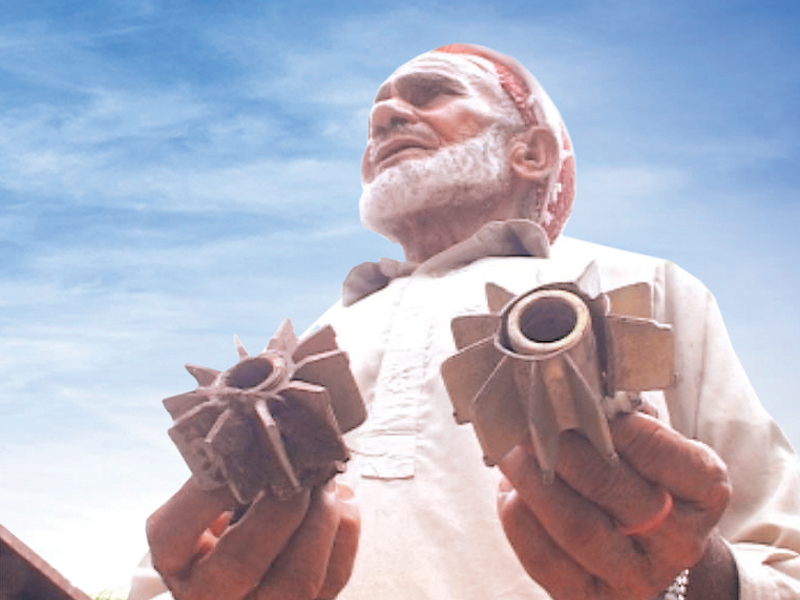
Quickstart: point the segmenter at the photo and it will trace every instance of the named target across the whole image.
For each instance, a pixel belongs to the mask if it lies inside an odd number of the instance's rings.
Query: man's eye
[[[438,82],[422,82],[415,86],[411,93],[409,98],[410,102],[416,106],[423,107],[429,105],[439,98],[446,95],[454,95],[455,91],[445,86]]]

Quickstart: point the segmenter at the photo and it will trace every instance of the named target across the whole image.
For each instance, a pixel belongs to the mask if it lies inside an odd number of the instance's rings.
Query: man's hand
[[[348,581],[354,563],[360,529],[360,517],[351,491],[344,486],[332,483],[281,502],[265,491],[236,524],[228,526],[233,499],[226,488],[203,492],[191,477],[184,486],[147,520],[147,534],[154,565],[177,600],[309,600],[334,598]]]
[[[731,489],[725,465],[709,447],[688,439],[654,419],[640,413],[617,418],[610,425],[620,462],[614,466],[604,459],[584,437],[572,432],[562,435],[556,481],[546,484],[532,452],[520,445],[502,459],[499,466],[504,474],[498,497],[498,510],[506,535],[526,571],[557,600],[588,599],[618,599],[647,600],[657,597],[683,568],[692,567],[688,597],[724,599],[737,597],[738,586],[735,566],[729,550],[713,530],[730,499]]]

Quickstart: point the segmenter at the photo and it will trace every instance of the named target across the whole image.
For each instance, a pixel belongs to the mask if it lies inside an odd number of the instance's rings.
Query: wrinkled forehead
[[[479,56],[449,54],[441,52],[427,52],[400,66],[382,85],[378,92],[378,96],[396,81],[403,78],[423,73],[452,78],[463,84],[489,96],[493,100],[504,102],[506,98],[499,81],[493,63]]]

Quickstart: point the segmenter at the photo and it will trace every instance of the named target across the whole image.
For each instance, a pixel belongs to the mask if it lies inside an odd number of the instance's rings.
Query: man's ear
[[[515,136],[510,143],[510,164],[516,175],[522,179],[540,181],[552,175],[558,164],[558,146],[556,138],[549,128],[541,126],[531,126],[526,131]]]

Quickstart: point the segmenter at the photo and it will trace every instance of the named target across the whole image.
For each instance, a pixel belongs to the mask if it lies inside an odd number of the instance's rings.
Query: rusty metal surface
[[[165,399],[163,403],[175,422],[168,432],[199,484],[207,490],[227,486],[240,504],[248,504],[266,487],[279,497],[287,497],[303,489],[323,483],[343,470],[349,454],[341,435],[360,425],[366,417],[365,407],[350,369],[347,355],[337,347],[334,330],[328,325],[299,341],[287,319],[260,354],[250,356],[236,337],[239,362],[224,372],[193,365],[185,365],[198,384],[198,389]]]
[[[518,296],[490,282],[486,287],[488,314],[454,317],[451,327],[458,352],[443,362],[440,370],[459,424],[471,422],[481,445],[487,465],[495,465],[510,449],[529,437],[545,477],[552,478],[557,458],[559,435],[565,430],[576,430],[584,434],[600,452],[613,461],[616,457],[606,419],[620,406],[636,406],[641,391],[666,388],[674,382],[673,339],[671,329],[652,320],[652,292],[648,283],[639,283],[602,293],[598,271],[593,262],[576,281],[544,285]]]
[[[4,527],[0,524],[0,600],[91,600],[89,596],[73,585],[42,558]]]

